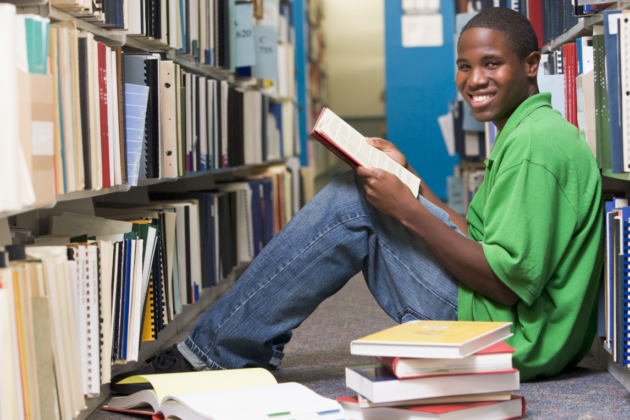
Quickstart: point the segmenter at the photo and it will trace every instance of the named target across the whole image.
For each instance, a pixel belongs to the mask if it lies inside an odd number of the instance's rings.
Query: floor
[[[345,387],[344,367],[372,363],[372,358],[350,355],[349,344],[352,340],[389,327],[396,324],[378,306],[366,287],[360,274],[354,278],[336,295],[325,302],[296,330],[291,342],[287,347],[282,367],[273,373],[279,382],[299,382],[326,397],[333,398],[352,395],[352,391]],[[522,384],[520,392],[527,399],[527,419],[630,419],[630,393],[588,355],[578,366],[550,380]],[[117,420],[142,418],[98,411],[89,416],[88,420]],[[184,334],[173,340],[180,341],[186,338]]]

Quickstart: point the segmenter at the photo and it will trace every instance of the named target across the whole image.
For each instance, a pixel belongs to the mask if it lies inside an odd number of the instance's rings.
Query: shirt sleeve
[[[574,233],[577,222],[576,212],[552,173],[542,165],[525,161],[499,174],[488,196],[484,214],[485,235],[482,243],[485,255],[490,266],[499,279],[511,289],[529,307],[541,294],[557,267]]]

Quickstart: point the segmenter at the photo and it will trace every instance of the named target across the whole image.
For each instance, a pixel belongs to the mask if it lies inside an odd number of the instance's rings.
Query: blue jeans
[[[458,282],[426,246],[398,221],[380,212],[367,202],[361,180],[352,170],[332,182],[306,205],[263,250],[229,291],[212,306],[195,324],[188,338],[177,347],[196,369],[229,369],[249,367],[273,368],[280,365],[285,344],[290,340],[292,332],[327,298],[339,291],[353,276],[362,270],[370,291],[386,313],[400,323],[418,319],[439,320],[457,320]],[[461,233],[445,212],[419,196],[420,202],[440,220]]]

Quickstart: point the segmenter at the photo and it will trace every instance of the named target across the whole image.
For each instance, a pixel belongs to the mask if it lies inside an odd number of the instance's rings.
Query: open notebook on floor
[[[289,419],[299,419],[344,420],[343,408],[337,402],[320,396],[302,385],[295,383],[278,384],[272,374],[262,368],[247,369],[133,376],[120,382],[124,384],[149,382],[153,386],[153,390],[143,390],[129,396],[112,398],[103,410],[149,415],[156,419],[173,418],[190,420],[239,420],[256,419],[272,417],[276,420]]]

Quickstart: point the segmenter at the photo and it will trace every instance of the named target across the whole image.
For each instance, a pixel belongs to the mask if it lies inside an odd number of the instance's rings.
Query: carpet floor
[[[394,321],[383,312],[373,298],[359,273],[337,294],[323,303],[294,333],[293,339],[286,348],[282,367],[273,372],[279,382],[298,382],[312,389],[323,396],[331,398],[353,395],[352,391],[345,387],[344,367],[374,363],[372,358],[350,355],[349,344],[352,340],[395,325]],[[527,404],[526,419],[630,419],[630,393],[588,355],[578,366],[551,379],[521,384],[521,389],[518,393],[525,396]],[[143,417],[115,414],[98,410],[87,418],[93,420],[138,419]],[[186,338],[188,332],[184,331],[171,342],[179,342]]]

